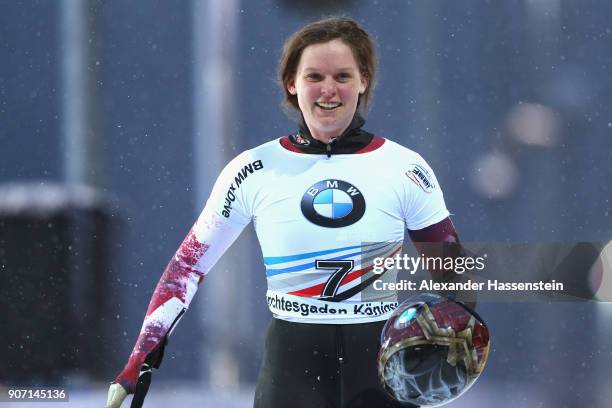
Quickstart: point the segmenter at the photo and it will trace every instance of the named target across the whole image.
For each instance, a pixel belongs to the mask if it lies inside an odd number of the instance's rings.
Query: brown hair
[[[306,25],[286,40],[279,64],[279,80],[284,92],[283,105],[298,112],[300,111],[298,103],[297,96],[289,93],[287,87],[289,81],[295,78],[302,53],[306,47],[313,44],[324,43],[335,39],[339,39],[349,46],[357,63],[361,76],[367,79],[368,84],[364,93],[359,96],[359,107],[367,107],[370,101],[375,83],[377,61],[374,42],[368,33],[353,19],[345,17],[329,17]]]

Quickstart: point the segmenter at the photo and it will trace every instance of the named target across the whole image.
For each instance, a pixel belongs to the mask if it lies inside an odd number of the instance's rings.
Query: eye
[[[323,78],[322,77],[320,74],[316,73],[310,73],[306,75],[305,78],[310,81],[319,81]]]
[[[352,77],[350,73],[339,73],[337,76],[337,80],[340,82],[345,82],[349,81]]]

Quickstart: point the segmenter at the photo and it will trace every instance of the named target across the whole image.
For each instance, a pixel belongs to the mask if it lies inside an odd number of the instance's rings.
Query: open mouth
[[[330,111],[335,109],[341,106],[343,104],[339,102],[315,102],[316,106],[323,110]]]

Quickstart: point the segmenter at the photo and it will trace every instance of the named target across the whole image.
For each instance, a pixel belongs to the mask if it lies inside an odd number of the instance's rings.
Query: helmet
[[[381,346],[378,356],[378,375],[383,388],[396,400],[424,407],[433,407],[443,405],[460,396],[472,385],[483,371],[489,349],[489,333],[486,325],[477,314],[461,304],[437,295],[429,294],[420,294],[408,299],[398,306],[386,323],[381,334]]]

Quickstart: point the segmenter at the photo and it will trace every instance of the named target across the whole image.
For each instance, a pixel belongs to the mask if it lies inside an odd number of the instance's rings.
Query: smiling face
[[[328,42],[309,45],[303,50],[294,79],[287,82],[287,89],[290,94],[297,95],[298,104],[313,138],[328,143],[331,138],[340,136],[345,129],[349,126],[356,111],[360,93],[364,93],[367,87],[367,80],[361,74],[353,54],[349,46],[338,38]]]

